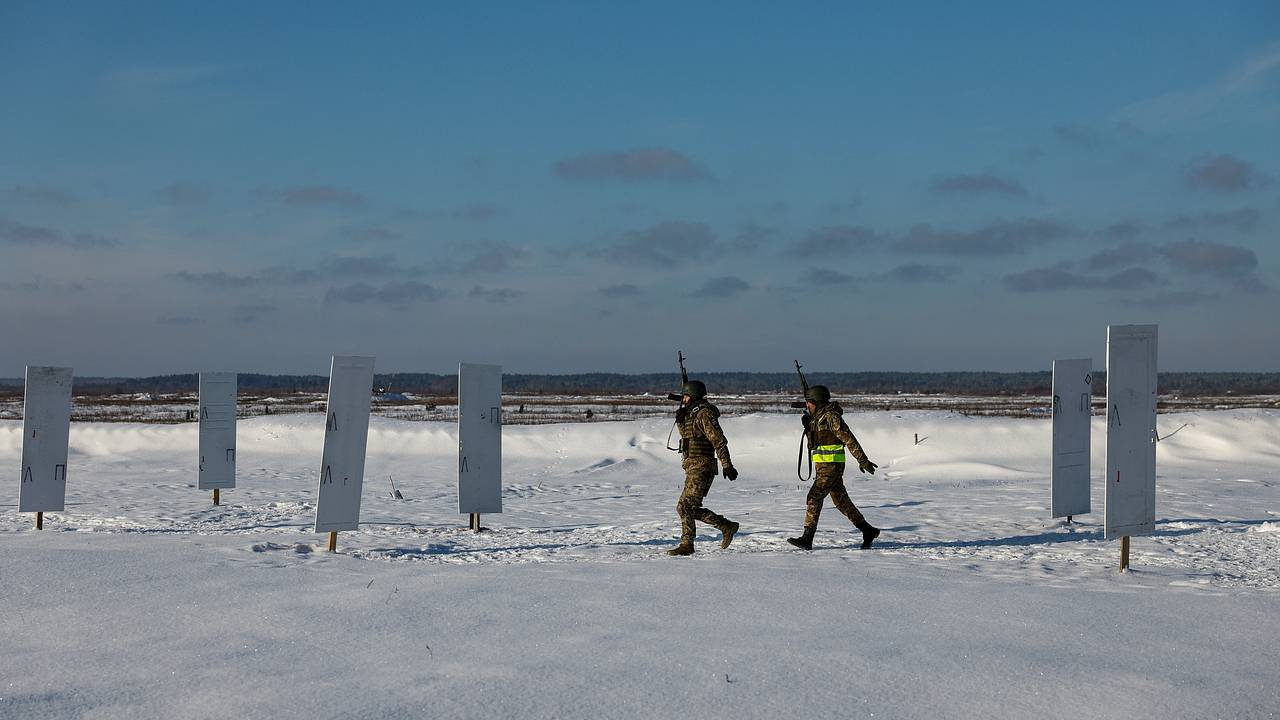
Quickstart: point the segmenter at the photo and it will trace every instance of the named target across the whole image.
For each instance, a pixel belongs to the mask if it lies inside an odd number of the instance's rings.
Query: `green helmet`
[[[701,381],[695,380],[685,381],[682,387],[681,393],[690,397],[695,400],[705,398],[707,394],[706,385]]]
[[[809,387],[805,394],[805,400],[818,405],[824,404],[830,401],[831,395],[829,389],[823,385],[814,385]]]

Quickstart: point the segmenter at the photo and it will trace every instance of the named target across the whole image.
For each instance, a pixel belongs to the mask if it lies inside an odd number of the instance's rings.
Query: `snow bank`
[[[861,551],[849,522],[827,506],[812,554],[795,551],[784,540],[799,531],[807,486],[795,478],[797,419],[759,414],[724,421],[741,479],[716,482],[705,504],[743,524],[731,549],[719,550],[717,532],[701,525],[695,557],[664,556],[679,531],[673,507],[682,481],[678,456],[664,448],[670,421],[506,427],[504,514],[482,517],[490,532],[471,533],[455,510],[456,427],[373,418],[360,531],[341,533],[336,556],[310,531],[325,418],[319,414],[261,417],[239,424],[239,488],[223,492],[221,507],[195,488],[195,426],[75,424],[66,512],[47,514],[43,533],[16,511],[21,422],[0,421],[0,465],[14,468],[13,481],[0,487],[0,595],[8,609],[0,633],[0,718],[407,717],[661,717],[692,713],[714,717],[1273,717],[1280,704],[1280,670],[1269,660],[1280,628],[1280,412],[1258,410],[1162,415],[1160,447],[1156,535],[1133,540],[1133,573],[1117,574],[1118,544],[1101,540],[1103,436],[1096,420],[1094,512],[1069,525],[1049,518],[1049,423],[1041,419],[971,418],[947,412],[857,413],[848,419],[881,473],[848,477],[852,498],[884,533],[872,551]],[[406,499],[390,497],[390,474]]]

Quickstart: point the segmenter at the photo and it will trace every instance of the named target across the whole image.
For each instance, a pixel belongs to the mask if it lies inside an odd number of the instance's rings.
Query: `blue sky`
[[[1280,198],[1280,8],[1274,3],[920,3],[901,8],[851,4],[382,3],[369,8],[337,3],[6,3],[0,18],[0,376],[19,376],[25,364],[70,364],[81,374],[139,375],[220,368],[264,372],[324,372],[331,352],[377,354],[379,370],[449,372],[459,360],[500,363],[513,372],[666,371],[677,347],[704,370],[785,370],[796,356],[815,370],[1046,370],[1054,358],[1104,356],[1106,324],[1160,323],[1163,370],[1277,370]]]

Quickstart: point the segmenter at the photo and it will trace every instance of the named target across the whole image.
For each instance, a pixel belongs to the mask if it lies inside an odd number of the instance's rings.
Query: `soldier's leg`
[[[828,481],[824,473],[820,470],[815,473],[811,487],[806,497],[806,514],[804,524],[805,532],[811,535],[816,530],[825,499],[830,492]]]
[[[842,474],[833,478],[830,484],[830,495],[834,506],[856,526],[865,522],[865,518],[850,498],[844,485]]]
[[[816,530],[826,497],[829,492],[825,479],[821,473],[816,473],[806,497],[806,513],[804,521],[804,535],[812,538]]]
[[[719,516],[703,508],[702,504],[711,487],[716,471],[715,458],[698,458],[688,461],[685,466],[686,482],[681,498],[684,509],[681,513],[683,526],[687,528],[690,538],[695,533],[694,524],[695,519],[701,519],[705,522],[713,522],[708,518],[719,518]]]
[[[700,521],[711,525],[718,529],[722,534],[721,549],[729,547],[740,525],[716,513],[705,507],[698,507],[696,519]],[[703,501],[710,488],[715,476],[713,468],[704,478],[704,485],[700,488]]]
[[[716,513],[704,507],[698,509],[697,520],[715,527],[720,528],[728,522],[727,518]]]
[[[700,491],[699,474],[687,470],[685,486],[677,502],[676,506],[681,522],[681,538],[678,545],[666,551],[668,555],[678,556],[691,555],[694,551],[695,521],[705,491]]]
[[[697,511],[697,520],[721,529],[728,522],[726,518],[717,514],[704,506],[700,506]],[[700,489],[701,493],[701,501],[705,503],[705,498],[710,489],[715,477],[715,469],[713,468],[704,475]]]
[[[686,482],[686,492],[690,503],[696,502],[696,505],[692,505],[692,514],[695,519],[704,523],[712,525],[718,528],[722,528],[728,523],[727,519],[702,505],[714,481],[714,473],[704,471],[700,474],[689,478]]]
[[[832,477],[830,492],[834,505],[846,516],[863,535],[861,546],[864,550],[869,548],[880,533],[879,529],[867,522],[862,514],[849,497],[843,482],[843,471],[837,475]]]
[[[701,506],[710,484],[704,481],[705,474],[701,471],[690,469],[686,475],[686,482],[677,504],[677,510],[681,520],[681,543],[692,542],[696,532],[696,526],[695,521],[704,510]]]
[[[816,474],[806,497],[806,512],[802,534],[795,538],[787,538],[790,544],[805,550],[812,550],[812,541],[815,534],[823,503],[825,498],[829,492],[821,472],[814,473]]]

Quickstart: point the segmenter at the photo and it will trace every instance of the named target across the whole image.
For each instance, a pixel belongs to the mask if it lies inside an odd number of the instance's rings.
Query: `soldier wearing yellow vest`
[[[846,516],[863,535],[861,548],[868,549],[881,531],[869,524],[849,497],[844,485],[843,475],[846,461],[846,447],[864,473],[873,474],[878,465],[870,461],[842,417],[842,409],[838,403],[831,401],[829,389],[821,384],[809,388],[805,396],[807,412],[803,419],[810,452],[815,468],[814,480],[806,499],[807,508],[802,536],[788,539],[789,544],[810,551],[825,498],[829,495],[837,509]]]
[[[680,446],[686,478],[684,489],[677,503],[677,509],[681,522],[681,539],[679,545],[667,550],[668,555],[693,555],[697,520],[712,525],[722,532],[721,548],[728,548],[740,525],[723,517],[702,506],[717,472],[717,456],[723,466],[723,475],[732,482],[739,475],[730,458],[727,441],[718,422],[719,410],[706,400],[706,387],[702,381],[687,381],[682,387],[682,404],[676,415],[676,423],[681,436]]]

